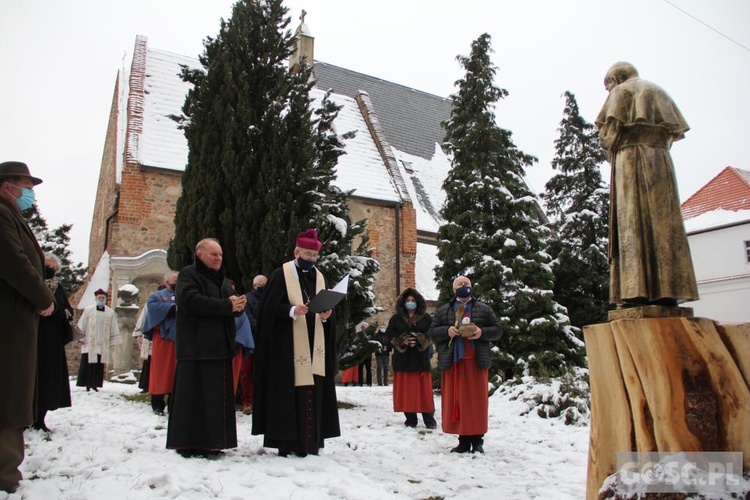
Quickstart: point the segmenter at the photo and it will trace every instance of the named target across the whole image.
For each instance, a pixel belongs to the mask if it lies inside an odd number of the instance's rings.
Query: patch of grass
[[[150,394],[146,393],[140,393],[136,394],[127,394],[123,396],[126,400],[135,402],[139,403],[150,404],[151,399]]]

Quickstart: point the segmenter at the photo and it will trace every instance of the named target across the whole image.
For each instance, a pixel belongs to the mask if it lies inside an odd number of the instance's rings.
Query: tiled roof
[[[389,143],[395,148],[406,153],[428,159],[433,156],[436,144],[442,144],[446,134],[440,123],[450,118],[451,100],[339,67],[315,60],[314,75],[318,87],[324,90],[331,89],[337,93],[354,97],[358,91],[366,91],[371,99],[376,113],[385,131]]]
[[[392,179],[386,168],[355,100],[349,97],[338,94],[331,94],[330,99],[337,104],[343,106],[334,123],[334,129],[339,137],[349,132],[355,132],[353,139],[343,139],[346,154],[340,156],[336,167],[337,177],[335,184],[343,191],[354,191],[353,195],[371,199],[393,202],[398,202],[399,198]],[[321,101],[326,92],[316,88],[311,91],[311,96],[315,102]]]
[[[731,167],[727,167],[682,204],[682,210],[683,218],[687,220],[708,212],[717,210],[732,211],[746,210],[750,209],[750,172]]]
[[[441,149],[445,134],[440,123],[450,118],[451,100],[322,62],[315,61],[314,72],[317,87],[353,97],[360,91],[367,92],[388,143],[392,149],[408,191],[417,213],[417,227],[419,231],[434,233],[443,222],[438,213],[445,200],[442,184],[450,168],[450,160]]]

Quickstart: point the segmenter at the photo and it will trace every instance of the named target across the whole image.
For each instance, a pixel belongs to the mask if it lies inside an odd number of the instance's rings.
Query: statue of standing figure
[[[698,299],[697,285],[682,217],[673,163],[669,151],[673,142],[682,139],[689,128],[677,106],[663,89],[653,83],[640,79],[634,66],[626,62],[617,62],[608,71],[603,83],[609,94],[595,122],[599,131],[601,143],[612,166],[609,229],[610,301],[620,308],[651,304],[669,306]]]

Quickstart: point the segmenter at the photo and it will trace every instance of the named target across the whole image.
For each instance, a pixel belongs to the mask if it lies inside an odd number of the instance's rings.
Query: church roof
[[[377,115],[386,133],[388,140],[393,147],[407,154],[429,159],[433,157],[435,150],[435,144],[441,145],[445,137],[445,132],[440,124],[450,118],[451,100],[377,78],[315,60],[313,69],[317,87],[325,90],[330,89],[337,93],[354,97],[358,91],[365,91],[370,96]]]
[[[343,107],[333,126],[339,135],[354,131],[354,139],[343,140],[346,154],[339,158],[336,185],[344,191],[353,191],[353,196],[389,203],[399,203],[407,197],[412,201],[417,213],[417,228],[421,233],[435,234],[442,221],[438,213],[445,199],[442,184],[450,168],[450,160],[440,146],[445,135],[439,123],[449,118],[451,100],[321,62],[315,62],[316,87],[310,96],[318,102],[327,90],[332,89],[331,99]],[[140,107],[137,127],[130,126],[127,154],[142,166],[168,170],[183,171],[187,162],[188,152],[187,141],[172,116],[179,115],[190,85],[179,77],[183,66],[201,68],[198,59],[148,47],[144,36],[136,43],[142,43],[145,57],[135,63],[132,72],[143,72],[143,96],[136,104]],[[395,169],[389,172],[355,98],[362,91],[368,95],[385,136],[385,142],[396,162]]]
[[[441,146],[446,135],[440,123],[449,119],[452,103],[449,99],[319,61],[315,61],[314,72],[317,88],[330,89],[337,93],[353,97],[363,90],[368,95],[383,131],[397,161],[400,174],[417,213],[417,227],[420,232],[436,233],[442,222],[439,211],[445,200],[442,184],[450,168],[450,159],[443,151]]]
[[[715,177],[684,202],[681,206],[683,217],[686,221],[708,212],[719,211],[729,212],[746,210],[750,210],[750,172],[732,167],[727,167]]]

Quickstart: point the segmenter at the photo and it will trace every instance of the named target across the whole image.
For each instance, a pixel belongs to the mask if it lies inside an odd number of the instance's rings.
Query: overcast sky
[[[750,149],[745,114],[750,108],[750,0],[567,0],[381,0],[374,2],[347,0],[286,0],[295,28],[302,8],[308,11],[306,22],[315,39],[315,59],[442,96],[449,96],[462,73],[454,57],[469,52],[471,42],[485,31],[492,36],[493,62],[498,68],[496,83],[510,92],[497,108],[498,123],[512,132],[517,147],[540,160],[527,174],[531,186],[539,193],[548,181],[566,89],[576,94],[583,116],[592,123],[607,95],[602,82],[608,66],[623,59],[637,66],[641,76],[660,85],[673,97],[692,129],[685,138],[671,148],[683,201],[727,166],[750,170]],[[131,55],[136,35],[147,35],[149,46],[194,57],[201,53],[203,38],[217,34],[220,17],[230,17],[232,0],[1,0],[0,7],[0,161],[19,160],[28,163],[33,174],[46,181],[36,189],[39,208],[53,228],[63,223],[74,223],[71,245],[75,259],[86,262],[96,187],[116,75]]]

